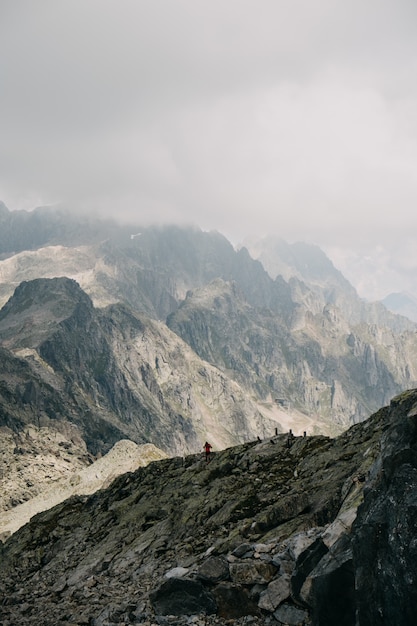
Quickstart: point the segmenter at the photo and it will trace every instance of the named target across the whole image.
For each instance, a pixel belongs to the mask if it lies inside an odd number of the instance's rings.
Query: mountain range
[[[171,455],[197,451],[207,437],[217,449],[288,429],[335,434],[366,417],[403,390],[417,385],[417,326],[407,318],[391,313],[381,304],[365,303],[319,248],[305,244],[290,244],[271,238],[237,250],[220,233],[172,226],[145,228],[72,215],[62,210],[41,208],[32,212],[12,211],[0,205],[0,340],[1,352],[0,425],[15,429],[29,423],[46,426],[58,419],[75,423],[92,454],[107,452],[117,440],[127,438],[139,444],[152,443]]]
[[[323,626],[409,626],[416,611],[415,541],[416,391],[403,391],[417,386],[417,325],[407,317],[392,313],[382,303],[365,303],[319,247],[272,238],[236,248],[220,234],[189,227],[124,225],[45,208],[29,212],[10,211],[0,204],[0,531],[0,623],[109,626],[120,623],[145,625],[280,624]],[[212,462],[205,463],[201,452],[205,439],[214,446]]]

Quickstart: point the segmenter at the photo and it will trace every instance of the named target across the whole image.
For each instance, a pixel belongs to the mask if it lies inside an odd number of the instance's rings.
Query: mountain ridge
[[[45,279],[23,283],[0,315],[0,341],[11,350],[9,357],[18,368],[23,357],[24,370],[29,378],[24,384],[23,398],[34,419],[40,420],[39,412],[49,419],[62,416],[78,425],[93,453],[106,450],[107,446],[127,436],[138,443],[148,443],[155,431],[159,431],[159,447],[172,452],[199,448],[206,433],[202,414],[215,421],[218,432],[211,435],[221,445],[240,440],[252,432],[249,420],[253,419],[260,434],[278,424],[267,419],[263,421],[256,405],[234,381],[229,381],[220,371],[201,361],[178,337],[157,321],[139,316],[120,303],[97,311],[90,299],[75,282],[65,278]],[[15,403],[22,392],[20,386],[13,381]],[[39,297],[48,309],[45,313],[35,303]],[[182,390],[183,381],[177,372],[182,372],[189,386]],[[215,416],[219,410],[224,424]],[[53,314],[57,309],[59,314],[58,321]],[[39,325],[34,319],[35,314],[39,316]],[[59,293],[63,294],[63,302],[59,301]],[[53,409],[48,402],[58,405]],[[195,428],[202,433],[199,438]],[[14,334],[17,325],[19,332]]]
[[[185,389],[196,384],[190,369],[183,369],[182,390],[165,405],[161,368],[156,366],[174,357],[153,353],[151,361],[121,359],[122,371],[112,356],[114,347],[129,346],[129,333],[137,334],[151,328],[154,341],[167,345],[176,338],[162,339],[162,334],[175,333],[199,357],[215,368],[217,380],[229,388],[229,407],[234,407],[232,387],[239,384],[242,405],[254,416],[260,405],[275,406],[277,400],[328,427],[344,428],[364,418],[394,395],[417,384],[416,357],[417,352],[416,325],[383,309],[366,305],[320,250],[313,247],[312,271],[308,270],[311,246],[286,247],[297,260],[298,273],[286,281],[281,277],[271,279],[259,261],[252,259],[245,247],[237,251],[219,232],[206,233],[196,228],[111,226],[103,222],[97,225],[96,236],[88,246],[89,229],[82,232],[83,221],[63,213],[40,209],[32,216],[20,216],[24,221],[36,219],[38,225],[28,257],[24,251],[0,262],[0,274],[9,283],[1,285],[3,293],[14,288],[17,296],[31,284],[23,280],[26,266],[32,280],[39,280],[44,272],[51,283],[45,283],[38,313],[25,318],[26,328],[16,326],[20,314],[8,315],[14,295],[0,312],[1,344],[5,347],[14,345],[15,356],[29,361],[33,371],[43,374],[45,381],[73,391],[69,406],[79,403],[77,411],[92,410],[85,402],[86,392],[91,398],[96,423],[101,423],[111,446],[121,436],[137,437],[133,430],[123,432],[135,404],[135,387],[141,388],[144,432],[146,438],[152,436],[148,427],[154,413],[157,423],[165,414],[196,444],[189,418],[193,401]],[[67,272],[80,278],[85,296],[75,315],[59,321],[59,311],[54,312],[54,305],[68,311],[64,292],[53,305],[54,268],[62,282]],[[103,420],[96,405],[103,398],[102,410],[120,414]],[[46,332],[42,346],[36,347],[35,333]],[[8,219],[11,229],[16,218],[4,210],[2,219]],[[63,247],[63,243],[80,246],[80,234],[85,238],[82,248]],[[136,375],[126,377],[125,367],[136,368]],[[333,277],[334,290],[326,288],[327,276]],[[154,442],[166,449],[168,440]],[[210,388],[214,381],[212,373],[207,379]],[[170,369],[175,380],[176,363]],[[39,265],[30,263],[36,254]],[[178,436],[176,446],[185,446]],[[119,324],[131,329],[126,334]],[[42,284],[33,282],[33,291]],[[36,245],[49,246],[34,251]],[[195,359],[189,351],[186,359]],[[118,390],[110,378],[117,380]],[[37,237],[43,231],[42,243]],[[134,349],[144,348],[143,342]],[[177,394],[172,384],[170,392]]]

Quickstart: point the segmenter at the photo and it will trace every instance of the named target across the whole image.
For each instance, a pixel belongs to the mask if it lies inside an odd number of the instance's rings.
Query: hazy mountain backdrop
[[[236,250],[219,232],[203,232],[197,228],[121,226],[114,223],[78,217],[59,210],[43,208],[31,212],[11,211],[0,205],[0,337],[1,353],[0,424],[16,430],[29,423],[47,426],[59,419],[76,424],[91,453],[105,452],[119,439],[129,438],[138,443],[153,443],[170,454],[197,451],[207,437],[218,448],[289,429],[334,434],[365,418],[399,392],[417,385],[417,326],[407,318],[389,312],[383,305],[366,303],[319,248],[301,243],[291,245],[271,237]]]

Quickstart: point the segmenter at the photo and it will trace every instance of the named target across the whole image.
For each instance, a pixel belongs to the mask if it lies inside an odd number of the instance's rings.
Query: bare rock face
[[[85,444],[76,426],[68,422],[61,422],[56,424],[57,428],[39,427],[32,425],[24,427],[20,432],[14,432],[8,427],[0,427],[0,515],[9,510],[37,496],[47,482],[53,483],[59,479],[67,477],[89,466],[95,460],[88,452]]]
[[[395,425],[384,434],[381,443],[381,455],[374,467],[365,494],[364,504],[359,509],[352,539],[353,557],[356,567],[356,593],[358,616],[361,623],[373,626],[388,623],[395,623],[404,626],[413,622],[417,605],[417,409],[415,392],[408,392],[391,401],[391,410]]]
[[[320,437],[296,437],[290,448],[284,435],[231,448],[215,454],[208,465],[198,455],[161,460],[115,480],[108,488],[89,496],[76,496],[37,516],[7,540],[0,550],[0,592],[3,599],[2,616],[4,624],[31,624],[35,618],[46,626],[58,623],[88,623],[98,626],[117,624],[223,624],[232,619],[237,624],[286,624],[363,626],[388,623],[408,625],[416,605],[415,567],[416,519],[415,495],[417,390],[396,397],[390,405],[335,439]],[[282,498],[299,500],[302,493],[309,504],[301,511],[294,508],[285,518],[270,515]],[[261,519],[276,520],[267,529],[258,523]]]
[[[106,372],[102,364],[110,359],[107,347],[99,338],[87,312],[92,302],[97,309],[123,303],[147,325],[150,319],[175,332],[201,360],[222,373],[217,385],[227,385],[224,416],[238,414],[232,425],[254,420],[259,424],[270,418],[276,400],[284,400],[289,408],[314,420],[317,432],[335,434],[366,417],[404,389],[417,385],[415,323],[390,313],[382,305],[364,303],[318,247],[301,244],[289,245],[271,238],[250,246],[253,259],[244,247],[238,251],[218,233],[175,227],[151,228],[120,226],[107,222],[89,220],[60,211],[40,209],[31,213],[2,210],[0,239],[0,305],[6,304],[20,284],[42,278],[53,280],[65,277],[77,282],[92,301],[73,309],[81,294],[71,300],[69,287],[57,289],[60,295],[43,309],[33,306],[29,320],[20,309],[3,321],[2,344],[16,351],[20,344],[20,357],[42,368],[41,342],[45,356],[56,359],[57,344],[51,345],[51,332],[71,316],[73,320],[65,326],[79,344],[90,331],[97,341],[87,343],[85,352],[92,349],[98,352],[92,379],[87,375],[86,388],[93,382],[94,404],[101,403],[108,415],[93,415],[106,437],[92,451],[106,452],[115,441],[127,436],[139,443],[150,440],[146,425],[159,412],[157,431],[162,432],[161,413],[175,423],[174,431],[185,430],[184,440],[152,441],[172,453],[192,452],[201,436],[188,422],[196,399],[201,398],[199,389],[188,398],[187,388],[195,382],[188,371],[178,371],[178,376],[189,376],[176,397],[166,398],[167,407],[148,398],[139,410],[129,399],[131,389],[123,389],[111,407],[102,398],[98,377],[108,379],[114,372],[110,363]],[[60,348],[71,358],[58,359],[62,376],[78,362],[82,366],[91,359],[59,335]],[[144,441],[111,416],[118,405],[123,413],[143,413],[139,429],[144,434]],[[156,362],[143,362],[143,384],[165,396],[165,390],[158,387]],[[224,445],[238,444],[245,439],[222,436]],[[158,365],[171,363],[157,347]],[[205,406],[199,406],[198,422],[205,422]],[[93,432],[86,434],[89,450],[97,436]],[[35,283],[41,297],[46,298],[47,289]],[[113,329],[117,306],[106,329]],[[49,381],[57,383],[55,365]],[[232,402],[237,397],[235,383],[240,387],[239,402]],[[94,406],[83,406],[83,411],[94,412]],[[265,412],[258,403],[269,404]],[[80,406],[74,406],[74,414],[80,413]],[[88,368],[80,367],[81,378]],[[176,361],[170,371],[177,373]],[[35,387],[25,395],[35,394]]]
[[[90,299],[74,281],[64,278],[54,278],[22,283],[0,313],[0,332],[2,381],[0,385],[0,424],[15,429],[30,423],[45,427],[53,420],[75,422],[91,454],[106,453],[117,440],[129,438],[139,444],[151,442],[170,453],[182,454],[199,449],[207,437],[219,448],[273,432],[277,424],[261,412],[258,405],[244,389],[218,369],[201,360],[190,347],[162,323],[136,314],[122,305],[114,305],[102,311],[94,308]]]
[[[109,485],[120,474],[133,471],[153,461],[166,458],[166,454],[151,444],[138,445],[131,441],[121,440],[103,457],[95,459],[87,451],[85,443],[74,425],[57,423],[52,427],[37,428],[32,425],[25,427],[21,433],[15,434],[4,428],[0,430],[2,478],[0,480],[1,493],[0,506],[0,540],[4,540],[26,523],[36,514],[49,509],[72,496],[90,494]],[[55,426],[61,427],[64,433],[56,430]]]

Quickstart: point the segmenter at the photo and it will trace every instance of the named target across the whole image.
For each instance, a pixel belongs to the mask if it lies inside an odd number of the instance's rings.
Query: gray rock
[[[307,611],[289,604],[282,604],[274,613],[274,617],[277,621],[286,626],[303,626],[307,621],[309,617]]]
[[[259,611],[255,601],[250,596],[247,590],[240,585],[229,582],[223,582],[216,586],[213,592],[218,608],[218,615],[223,618],[228,619],[235,619],[249,615],[258,615]]]
[[[311,609],[314,623],[319,624],[338,624],[338,626],[355,626],[355,577],[349,536],[341,538],[319,562],[307,577],[300,591],[299,597],[304,604]]]
[[[259,561],[249,561],[247,562],[233,563],[229,566],[231,578],[232,578],[233,582],[239,583],[245,585],[250,585],[268,583],[271,581],[277,570],[272,564]]]
[[[406,626],[415,623],[417,608],[417,404],[414,390],[392,399],[390,409],[393,426],[385,432],[381,441],[381,457],[370,471],[371,481],[364,493],[364,501],[358,510],[358,516],[352,527],[353,560],[356,566],[355,582],[358,623],[373,626],[380,624],[394,624],[398,626]]]
[[[227,580],[229,577],[229,567],[228,563],[224,557],[211,556],[203,562],[201,566],[198,568],[197,575],[199,579],[213,583],[219,582],[223,580]]]
[[[271,544],[258,543],[253,546],[255,553],[268,553],[272,551],[275,546],[276,545],[271,543]]]
[[[217,609],[216,603],[213,597],[203,586],[200,582],[181,578],[171,578],[163,582],[159,588],[150,593],[150,599],[156,614],[163,615],[174,615],[179,616],[197,614],[201,613],[210,614],[216,613]]]
[[[179,567],[175,567],[165,573],[165,577],[168,578],[181,578],[187,575],[189,571],[189,568]]]
[[[239,558],[243,557],[246,553],[251,552],[253,553],[253,549],[251,545],[252,544],[245,543],[240,545],[232,551],[232,555]]]
[[[297,560],[291,579],[291,585],[292,595],[296,601],[300,599],[300,591],[308,575],[320,561],[324,555],[329,551],[321,539],[317,539],[303,552],[302,552]]]
[[[290,596],[290,577],[287,575],[283,575],[269,583],[267,589],[261,593],[258,604],[259,608],[267,611],[272,612],[285,600]]]

